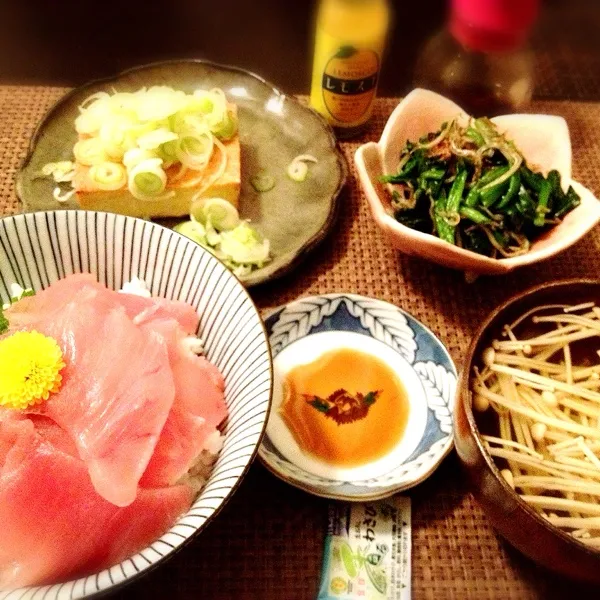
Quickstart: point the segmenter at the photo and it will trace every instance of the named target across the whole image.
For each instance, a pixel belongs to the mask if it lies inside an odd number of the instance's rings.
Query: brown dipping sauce
[[[295,367],[286,376],[284,382],[284,399],[278,411],[302,450],[335,466],[350,468],[370,463],[388,454],[398,443],[404,434],[409,412],[409,405],[406,391],[392,369],[383,361],[369,354],[352,349],[336,349],[323,354],[313,362]]]

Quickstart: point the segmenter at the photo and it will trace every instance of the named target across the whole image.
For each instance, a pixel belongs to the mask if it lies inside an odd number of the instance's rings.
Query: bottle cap
[[[452,33],[459,42],[474,50],[485,52],[502,51],[514,49],[524,42],[537,16],[539,5],[539,0],[451,0],[451,11],[450,28]]]

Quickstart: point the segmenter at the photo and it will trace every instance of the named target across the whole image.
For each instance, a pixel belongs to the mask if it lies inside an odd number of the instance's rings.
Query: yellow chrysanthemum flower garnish
[[[50,394],[59,390],[62,382],[61,371],[65,366],[61,349],[55,340],[36,331],[27,332],[23,331],[12,334],[0,341],[0,406],[21,410],[47,400]]]

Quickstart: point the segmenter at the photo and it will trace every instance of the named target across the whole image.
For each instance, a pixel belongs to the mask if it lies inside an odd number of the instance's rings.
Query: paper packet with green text
[[[411,596],[411,506],[409,497],[396,496],[382,501],[350,504],[334,503],[330,505],[328,528],[325,544],[322,578],[317,600],[409,600]]]

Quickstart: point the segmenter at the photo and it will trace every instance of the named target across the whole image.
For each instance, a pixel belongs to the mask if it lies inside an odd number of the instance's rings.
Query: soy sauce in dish
[[[297,443],[303,451],[334,466],[345,467],[356,467],[372,462],[385,456],[398,444],[404,433],[409,413],[409,404],[406,390],[392,369],[383,361],[369,354],[348,348],[332,350],[323,354],[315,361],[297,366],[288,372],[284,380],[284,399],[279,410],[281,416]]]

